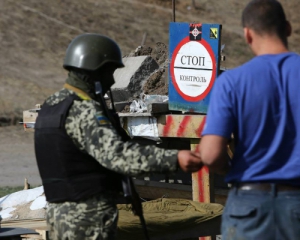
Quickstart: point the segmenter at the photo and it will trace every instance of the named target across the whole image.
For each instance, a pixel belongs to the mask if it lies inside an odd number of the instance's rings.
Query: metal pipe
[[[173,14],[173,22],[175,22],[175,1],[177,0],[172,0],[172,4]]]
[[[146,31],[143,35],[143,40],[142,38],[141,46],[144,46],[146,41],[147,36],[147,32]]]

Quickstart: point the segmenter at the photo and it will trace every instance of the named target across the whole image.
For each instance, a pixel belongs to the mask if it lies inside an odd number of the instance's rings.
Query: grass
[[[5,186],[7,187],[0,187],[0,198],[7,195],[15,192],[20,191],[24,189],[24,186],[11,187]]]

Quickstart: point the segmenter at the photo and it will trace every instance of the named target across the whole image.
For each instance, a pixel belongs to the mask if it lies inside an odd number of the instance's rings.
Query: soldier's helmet
[[[122,56],[121,51],[119,47],[116,42],[109,38],[103,35],[92,33],[85,33],[74,38],[69,45],[67,49],[63,65],[65,69],[69,70],[72,68],[82,69],[83,70],[94,71],[107,64],[111,64],[118,68],[124,67],[122,60]]]

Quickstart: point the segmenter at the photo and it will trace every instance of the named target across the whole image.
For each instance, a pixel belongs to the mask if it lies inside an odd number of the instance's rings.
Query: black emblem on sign
[[[202,37],[202,24],[196,24],[192,23],[190,24],[189,39],[192,41],[200,41]]]

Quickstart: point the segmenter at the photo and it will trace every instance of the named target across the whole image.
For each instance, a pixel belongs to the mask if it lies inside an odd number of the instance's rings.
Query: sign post
[[[217,24],[185,23],[176,23],[172,22],[170,25],[170,40],[169,57],[170,61],[169,74],[169,109],[178,111],[189,112],[207,113],[210,93],[214,82],[219,73],[220,51],[220,45],[221,25]]]

